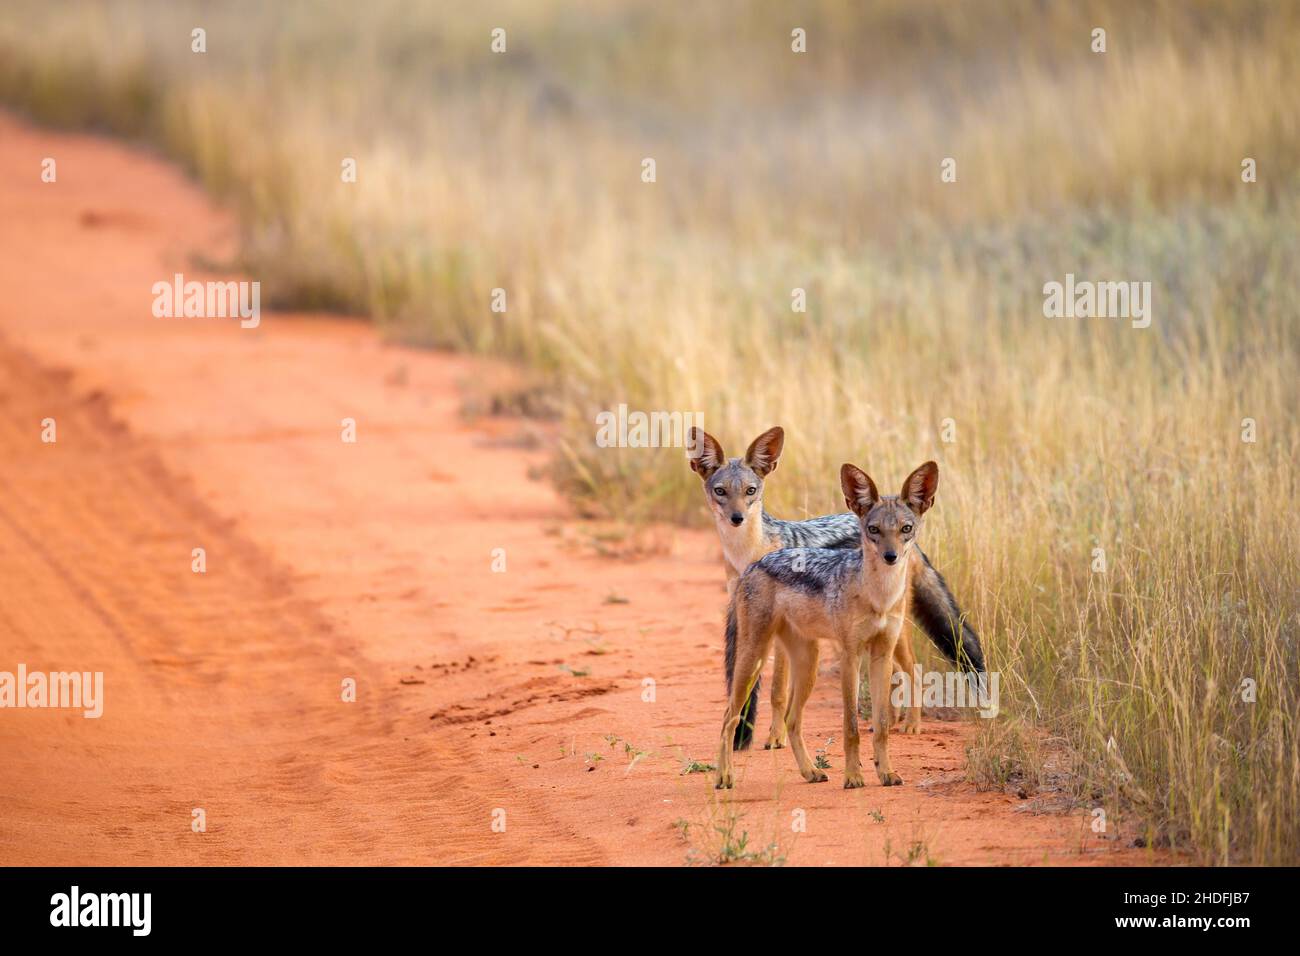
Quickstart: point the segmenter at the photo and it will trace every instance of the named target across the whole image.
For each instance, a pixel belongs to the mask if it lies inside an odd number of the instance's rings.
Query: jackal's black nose
[[[738,526],[742,524],[744,520],[743,514],[738,513],[732,513],[730,519],[733,526]]]
[[[883,553],[883,558],[887,564],[892,565],[897,561],[897,553],[891,550]]]

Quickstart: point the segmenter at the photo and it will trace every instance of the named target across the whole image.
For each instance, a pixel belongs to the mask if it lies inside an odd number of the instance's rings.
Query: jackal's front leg
[[[843,728],[846,764],[844,788],[849,789],[861,788],[865,785],[861,770],[860,757],[860,740],[858,722],[859,663],[860,657],[858,646],[850,640],[842,651],[840,665],[843,705]]]
[[[905,734],[919,734],[921,727],[921,705],[922,691],[921,674],[912,647],[910,636],[904,628],[901,632],[893,656],[895,671],[901,676],[902,686],[906,693],[907,705],[903,708],[893,708],[895,723],[902,719],[901,732]]]
[[[890,678],[893,671],[892,660],[897,631],[887,636],[883,635],[871,641],[868,648],[868,663],[870,690],[872,702],[874,759],[878,776],[883,786],[901,785],[903,781],[891,768],[888,755],[888,743],[889,731],[892,720],[892,711],[889,699]]]

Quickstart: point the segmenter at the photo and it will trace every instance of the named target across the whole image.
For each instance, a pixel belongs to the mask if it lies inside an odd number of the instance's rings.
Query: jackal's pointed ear
[[[846,503],[850,510],[861,518],[865,516],[880,500],[876,486],[872,480],[863,470],[846,462],[841,468],[841,485]]]
[[[938,483],[938,469],[935,461],[927,461],[912,472],[904,482],[900,498],[918,517],[922,515],[933,505]]]
[[[687,452],[690,467],[705,481],[726,462],[725,452],[718,441],[702,429],[694,426],[689,430],[687,437]]]
[[[744,461],[760,478],[766,478],[778,465],[784,442],[784,431],[779,425],[764,432],[753,441],[747,450]]]

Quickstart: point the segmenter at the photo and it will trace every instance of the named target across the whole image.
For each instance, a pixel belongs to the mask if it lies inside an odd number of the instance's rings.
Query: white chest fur
[[[751,564],[770,550],[765,544],[760,527],[755,525],[752,518],[739,527],[732,526],[729,521],[714,516],[726,562],[736,575],[742,575]]]
[[[901,602],[904,596],[907,581],[906,558],[892,566],[886,565],[874,552],[868,551],[864,556],[862,584],[859,594],[863,611],[868,623],[883,629],[889,615]]]

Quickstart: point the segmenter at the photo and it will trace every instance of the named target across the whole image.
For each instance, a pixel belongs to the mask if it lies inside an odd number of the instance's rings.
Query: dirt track
[[[705,776],[680,773],[687,759],[712,761],[722,703],[720,615],[726,592],[712,535],[666,531],[667,551],[647,558],[605,556],[547,486],[528,477],[545,453],[523,451],[507,440],[519,423],[463,421],[460,384],[482,368],[463,358],[386,346],[364,322],[265,312],[257,330],[223,319],[154,319],[150,286],[177,273],[211,279],[195,263],[227,260],[233,249],[232,225],[169,165],[103,140],[32,130],[0,114],[0,668],[103,670],[106,702],[101,720],[62,710],[0,710],[0,864],[450,863],[682,864],[691,845],[708,850],[712,794]],[[922,736],[891,743],[904,788],[840,789],[838,681],[825,675],[809,708],[810,744],[833,736],[831,783],[804,785],[787,751],[742,755],[734,803],[752,845],[777,839],[791,864],[883,863],[918,843],[938,863],[1149,863],[1148,856],[1092,834],[1079,816],[1032,814],[1014,796],[978,793],[961,781],[967,725],[927,720]],[[57,158],[58,183],[41,183],[41,159]],[[56,419],[58,443],[40,442],[42,419]],[[357,420],[357,443],[340,441],[341,419]],[[207,573],[191,572],[194,547],[206,549]],[[192,809],[206,811],[207,832],[191,832]],[[357,702],[341,701],[341,681],[356,680]],[[790,832],[794,809],[806,810],[806,833]],[[492,571],[493,548],[505,548],[506,573]],[[645,677],[655,680],[655,701],[641,700]],[[496,809],[505,810],[505,832],[493,832]]]

